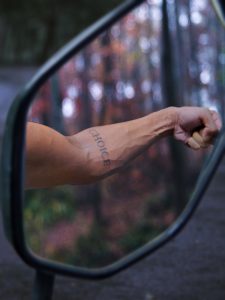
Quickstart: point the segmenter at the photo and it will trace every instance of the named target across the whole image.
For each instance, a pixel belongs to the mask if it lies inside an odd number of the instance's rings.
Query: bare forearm
[[[117,171],[142,152],[159,138],[171,132],[174,126],[174,121],[175,113],[173,108],[168,108],[142,118],[122,123],[90,128],[67,138],[48,127],[32,123],[28,123],[27,136],[27,180],[26,185],[29,187],[46,187],[64,184],[81,184],[90,183],[107,176]]]
[[[79,145],[83,150],[85,163],[88,167],[87,174],[87,178],[92,181],[109,175],[117,171],[132,160],[146,149],[158,139],[173,132],[175,115],[174,108],[169,108],[151,114],[142,118],[122,123],[96,127],[85,130],[70,138],[71,142]]]
[[[174,108],[170,107],[151,114],[142,118],[122,123],[90,128],[67,138],[49,127],[32,123],[28,123],[27,130],[26,181],[26,187],[49,187],[57,185],[70,184],[81,184],[90,183],[107,176],[117,171],[137,156],[158,139],[166,135],[173,134],[174,138],[188,145],[193,149],[198,149],[207,147],[213,140],[222,126],[220,118],[218,114],[205,108],[193,107],[188,107]]]

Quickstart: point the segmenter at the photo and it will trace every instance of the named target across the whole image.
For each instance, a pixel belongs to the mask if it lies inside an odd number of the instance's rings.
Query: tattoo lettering
[[[105,145],[105,143],[101,136],[97,130],[93,128],[92,127],[89,131],[90,135],[94,138],[94,142],[95,141],[98,148],[101,154],[101,157],[103,161],[103,165],[106,167],[110,167],[111,163],[111,160],[110,160],[108,151]]]

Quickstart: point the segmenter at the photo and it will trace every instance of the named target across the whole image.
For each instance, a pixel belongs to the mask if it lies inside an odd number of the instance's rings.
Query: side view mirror
[[[44,277],[50,279],[56,274],[88,279],[101,279],[115,274],[157,250],[174,237],[184,226],[192,216],[215,172],[223,156],[225,148],[225,134],[221,133],[212,149],[194,153],[173,141],[165,140],[153,146],[121,173],[94,185],[80,186],[62,186],[54,188],[26,190],[26,131],[28,122],[37,122],[52,128],[64,135],[72,135],[86,128],[130,120],[169,106],[193,105],[208,106],[222,114],[224,104],[219,102],[216,89],[209,89],[214,73],[209,73],[206,55],[204,62],[198,61],[198,56],[189,45],[184,49],[181,44],[188,32],[189,19],[183,6],[175,29],[170,23],[167,1],[141,1],[134,0],[125,2],[83,32],[52,57],[37,73],[24,88],[13,104],[9,113],[4,140],[2,166],[2,205],[5,230],[8,238],[24,262],[38,270],[43,276],[37,276],[37,281]],[[209,31],[209,22],[199,23],[199,16],[192,25],[199,26],[197,39],[204,51],[213,46],[214,38],[206,41],[204,33]],[[224,19],[222,1],[213,1],[220,18]],[[177,39],[181,43],[175,45]]]

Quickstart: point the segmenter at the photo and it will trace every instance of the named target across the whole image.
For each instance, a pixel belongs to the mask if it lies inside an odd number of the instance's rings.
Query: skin
[[[27,126],[26,185],[27,188],[43,188],[67,184],[84,184],[91,183],[117,172],[159,139],[166,136],[172,136],[195,150],[208,147],[211,144],[221,128],[221,122],[218,114],[205,108],[193,107],[170,107],[150,114],[144,117],[126,122],[90,128],[80,132],[72,136],[64,136],[52,129],[43,125],[28,122]]]

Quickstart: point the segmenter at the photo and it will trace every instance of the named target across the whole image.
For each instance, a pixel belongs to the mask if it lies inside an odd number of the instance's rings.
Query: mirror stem
[[[54,283],[54,274],[52,274],[40,271],[41,270],[36,270],[36,272],[34,282],[32,297],[32,300],[50,300],[52,299]]]

